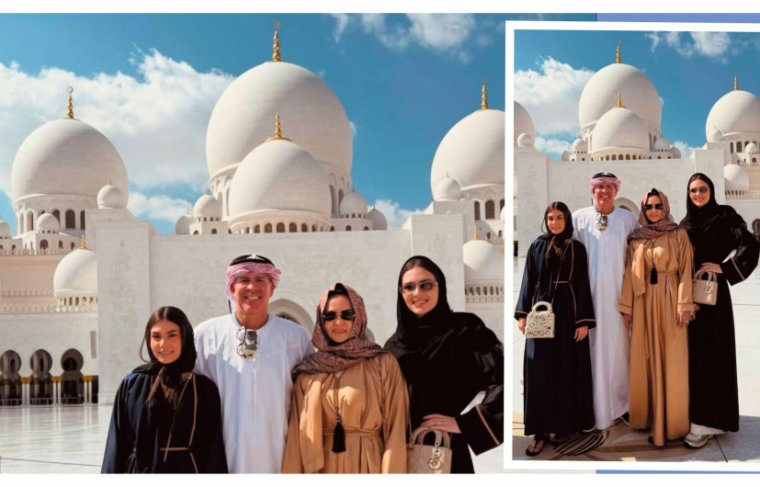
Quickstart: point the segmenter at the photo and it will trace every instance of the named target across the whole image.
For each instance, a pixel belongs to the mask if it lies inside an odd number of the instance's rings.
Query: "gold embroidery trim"
[[[479,404],[475,406],[475,408],[480,418],[486,429],[490,435],[496,446],[500,445],[500,443],[490,427],[484,417],[481,410],[480,411],[480,406]]]

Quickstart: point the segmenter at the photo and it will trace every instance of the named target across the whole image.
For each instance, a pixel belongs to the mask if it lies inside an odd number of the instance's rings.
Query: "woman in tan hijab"
[[[628,237],[629,247],[619,309],[631,334],[630,351],[630,427],[638,429],[651,429],[650,443],[663,447],[666,441],[682,438],[689,433],[688,347],[687,326],[697,309],[692,298],[692,248],[686,231],[673,222],[666,194],[653,188],[642,199],[639,220],[641,226]]]
[[[406,431],[408,419],[408,396],[406,384],[395,357],[366,337],[367,317],[362,298],[350,287],[337,283],[323,293],[319,303],[312,342],[318,350],[295,367],[291,415],[282,468],[283,473],[406,473]]]

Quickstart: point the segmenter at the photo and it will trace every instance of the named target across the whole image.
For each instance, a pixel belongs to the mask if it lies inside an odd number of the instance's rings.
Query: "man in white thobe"
[[[618,308],[624,273],[627,245],[627,237],[638,225],[637,216],[622,208],[615,208],[614,202],[621,183],[612,173],[599,173],[593,176],[590,186],[593,199],[593,206],[581,209],[573,213],[574,238],[585,244],[588,256],[589,277],[597,325],[589,333],[594,401],[595,425],[597,429],[604,430],[616,423],[619,417],[626,420],[629,406],[629,334]]]
[[[279,281],[280,272],[269,259],[255,254],[237,257],[228,267],[226,292],[231,304],[232,313],[200,323],[195,330],[195,342],[197,353],[195,371],[208,377],[217,384],[221,398],[224,445],[230,473],[280,473],[288,422],[292,385],[291,372],[294,366],[313,351],[310,336],[302,327],[295,323],[269,314],[269,301]]]

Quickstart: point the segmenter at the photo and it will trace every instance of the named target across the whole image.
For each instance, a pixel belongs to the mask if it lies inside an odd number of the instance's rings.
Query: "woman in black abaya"
[[[446,280],[440,268],[429,257],[413,256],[402,267],[398,281],[397,313],[398,327],[385,346],[397,359],[410,390],[410,421],[412,430],[420,426],[450,432],[452,441],[452,473],[473,473],[474,469],[468,446],[477,455],[500,445],[503,440],[503,347],[495,334],[474,314],[452,311],[447,300]],[[486,393],[481,402],[462,415],[462,411],[482,392]]]
[[[745,222],[731,206],[716,204],[713,182],[703,173],[696,173],[690,178],[687,188],[687,215],[680,223],[687,231],[694,250],[694,266],[698,273],[701,269],[717,273],[718,287],[717,301],[715,305],[700,304],[695,318],[688,327],[689,353],[689,411],[691,431],[684,441],[687,446],[697,448],[704,446],[714,435],[738,431],[739,421],[735,334],[731,297],[728,284],[736,284],[746,279],[757,266],[760,246],[754,236],[748,232]],[[734,251],[733,258],[725,260]]]

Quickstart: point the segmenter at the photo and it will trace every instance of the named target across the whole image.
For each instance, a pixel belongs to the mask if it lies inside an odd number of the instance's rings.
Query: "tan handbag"
[[[554,327],[555,317],[553,312],[551,303],[544,301],[538,301],[533,306],[526,319],[525,337],[534,339],[549,338],[554,338]],[[537,310],[541,306],[545,306],[547,310],[541,311]]]
[[[448,432],[419,427],[412,432],[407,454],[407,465],[408,473],[417,474],[438,474],[451,472],[452,452],[450,445],[450,436]],[[429,432],[435,435],[434,445],[427,445],[423,444],[424,438]]]
[[[693,301],[696,303],[708,305],[715,305],[717,301],[718,285],[716,273],[709,271],[699,271],[693,279]],[[700,277],[706,274],[709,279],[701,279]]]

